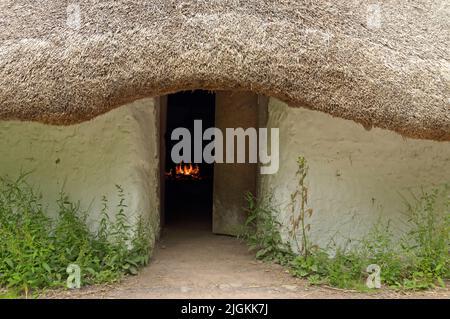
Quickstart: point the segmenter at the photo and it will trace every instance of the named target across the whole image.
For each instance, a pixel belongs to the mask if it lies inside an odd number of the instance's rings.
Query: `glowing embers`
[[[181,163],[177,165],[176,164],[175,168],[170,169],[169,172],[165,172],[165,175],[167,179],[176,180],[200,180],[204,178],[201,174],[199,165],[185,164]]]

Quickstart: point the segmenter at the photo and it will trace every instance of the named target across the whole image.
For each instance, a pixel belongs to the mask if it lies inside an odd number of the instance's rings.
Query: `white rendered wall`
[[[280,168],[277,174],[262,176],[261,191],[267,193],[272,191],[282,211],[280,222],[288,223],[287,208],[290,202],[290,194],[294,191],[296,182],[295,173],[297,168],[296,159],[300,154],[307,159],[310,169],[308,177],[309,197],[309,205],[315,212],[310,220],[312,240],[325,247],[332,237],[342,244],[348,238],[361,238],[380,217],[384,220],[392,219],[394,231],[400,233],[408,216],[404,215],[405,207],[400,194],[408,196],[410,191],[416,191],[423,187],[427,188],[437,186],[450,182],[450,143],[420,140],[406,139],[393,132],[379,129],[366,130],[355,122],[332,117],[326,114],[301,108],[290,108],[285,104],[271,97],[268,110],[268,127],[280,127]]]
[[[43,196],[44,203],[50,215],[56,215],[55,204],[62,186],[71,199],[80,202],[83,209],[89,209],[91,213],[90,218],[94,225],[99,216],[102,196],[106,196],[111,207],[118,203],[116,184],[123,188],[126,196],[127,212],[132,223],[140,213],[150,217],[156,234],[159,226],[159,204],[158,121],[158,112],[153,99],[143,99],[114,110],[87,122],[70,126],[52,126],[28,122],[0,122],[0,176],[17,177],[21,170],[25,172],[32,171],[28,179],[29,183],[39,188]]]
[[[400,228],[406,219],[404,207],[400,195],[419,188],[437,186],[450,181],[450,143],[406,139],[395,133],[379,129],[368,131],[354,122],[331,117],[325,114],[300,108],[291,108],[276,99],[270,99],[268,127],[280,127],[280,168],[277,174],[261,177],[261,192],[273,192],[282,212],[279,220],[286,223],[290,196],[295,187],[296,158],[300,155],[305,156],[311,168],[308,178],[309,194],[309,206],[314,209],[311,231],[314,241],[325,246],[332,237],[341,242],[348,238],[358,238],[364,235],[369,227],[381,217],[385,220],[390,219],[394,221],[394,226]],[[104,194],[112,204],[118,203],[115,184],[121,185],[125,190],[130,220],[142,213],[150,216],[156,233],[159,227],[159,213],[158,112],[153,99],[144,99],[114,110],[85,123],[64,127],[24,122],[0,122],[0,176],[17,176],[21,170],[34,172],[28,178],[30,183],[40,188],[50,214],[56,214],[54,205],[62,187],[73,200],[80,200],[82,208],[90,208],[92,222],[96,220],[100,211],[101,198]]]

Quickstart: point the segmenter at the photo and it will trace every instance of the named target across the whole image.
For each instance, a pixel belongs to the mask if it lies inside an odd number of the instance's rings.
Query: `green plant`
[[[398,280],[401,277],[405,270],[405,266],[408,265],[407,257],[401,250],[394,240],[394,236],[391,230],[390,222],[384,224],[381,220],[372,227],[367,235],[362,240],[359,246],[357,246],[352,250],[359,253],[359,258],[364,262],[365,266],[372,264],[376,264],[380,266],[382,270],[381,275],[381,281],[387,285],[394,286],[399,284]]]
[[[259,259],[269,261],[273,261],[284,265],[288,263],[292,254],[290,247],[282,239],[282,237],[279,231],[280,227],[280,223],[276,219],[274,215],[277,211],[272,202],[271,197],[263,197],[257,200],[252,193],[247,193],[246,198],[248,205],[247,211],[248,215],[246,222],[244,224],[244,228],[240,233],[239,237],[247,242],[250,250],[256,251],[256,258]]]
[[[444,285],[444,279],[450,278],[450,260],[449,256],[450,248],[450,188],[447,184],[446,186],[427,192],[422,191],[419,196],[415,196],[413,202],[406,202],[411,229],[401,243],[403,250],[410,255],[415,256],[412,258],[413,268],[412,266],[406,283],[411,286],[428,287],[434,286],[436,282],[442,286]]]
[[[300,254],[306,257],[310,254],[312,247],[311,243],[307,234],[309,232],[311,225],[306,223],[306,217],[311,217],[313,213],[313,208],[307,208],[308,200],[308,189],[306,185],[306,179],[309,169],[305,157],[299,157],[297,160],[298,168],[296,174],[298,178],[297,188],[291,195],[291,207],[290,211],[291,215],[290,220],[290,234],[297,247]],[[300,245],[297,236],[299,228],[301,232],[301,243]]]
[[[291,264],[292,273],[297,276],[313,279],[313,282],[325,283],[342,288],[366,289],[363,282],[367,276],[365,269],[369,264],[378,264],[381,269],[381,282],[387,286],[398,289],[421,289],[432,288],[437,284],[444,286],[444,281],[450,278],[449,270],[450,266],[449,250],[450,238],[449,218],[450,214],[449,195],[449,188],[445,186],[444,190],[434,190],[429,193],[424,193],[407,206],[411,224],[411,230],[402,238],[396,239],[391,231],[390,224],[379,221],[360,242],[347,249],[336,247],[333,257],[321,249],[314,249],[309,256],[300,255],[295,258]]]
[[[21,292],[28,296],[31,290],[49,287],[63,287],[67,278],[66,267],[73,262],[81,267],[82,284],[91,284],[115,281],[125,274],[135,274],[138,268],[146,264],[151,253],[150,240],[151,236],[149,224],[140,218],[134,227],[128,223],[125,213],[124,191],[118,186],[119,202],[115,214],[109,211],[106,198],[103,198],[103,208],[97,233],[89,229],[87,221],[88,212],[82,212],[79,204],[73,202],[62,192],[57,203],[58,207],[57,218],[50,219],[41,204],[41,197],[26,182],[24,175],[15,181],[11,181],[5,178],[0,178],[0,287]]]
[[[281,225],[275,217],[280,215],[279,207],[273,204],[271,196],[256,200],[252,195],[247,195],[249,213],[243,237],[252,249],[256,249],[258,258],[275,261],[287,266],[294,276],[306,278],[313,284],[327,284],[338,287],[366,290],[365,281],[368,275],[366,269],[368,265],[377,264],[381,269],[381,281],[386,286],[398,289],[424,289],[433,287],[437,284],[444,286],[446,280],[450,279],[450,260],[449,256],[450,240],[450,187],[446,186],[429,192],[423,192],[418,196],[414,196],[412,201],[406,202],[407,212],[409,216],[410,230],[401,238],[395,237],[391,230],[390,223],[381,220],[371,228],[367,235],[360,241],[353,240],[352,246],[347,247],[335,246],[326,250],[314,245],[309,237],[310,225],[306,221],[306,217],[311,217],[313,210],[307,207],[308,199],[308,190],[305,183],[308,171],[307,161],[301,157],[297,161],[298,166],[297,175],[298,181],[296,190],[291,196],[289,233],[292,241],[297,244],[297,254],[294,254],[287,243],[283,242],[280,232]],[[301,238],[297,237],[300,232]]]

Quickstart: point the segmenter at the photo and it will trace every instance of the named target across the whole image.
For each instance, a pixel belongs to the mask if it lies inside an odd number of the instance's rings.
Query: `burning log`
[[[175,169],[170,169],[168,173],[167,171],[165,174],[166,178],[173,179],[192,179],[197,180],[202,179],[202,177],[200,173],[200,168],[197,164],[193,165],[191,163],[189,164],[185,164],[181,163],[177,165],[176,165]]]

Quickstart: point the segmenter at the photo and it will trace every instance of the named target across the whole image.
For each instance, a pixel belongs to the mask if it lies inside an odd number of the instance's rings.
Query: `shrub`
[[[81,267],[81,279],[83,284],[91,284],[115,281],[125,274],[135,274],[138,268],[146,264],[151,253],[149,224],[140,219],[134,227],[128,223],[125,214],[124,191],[117,185],[118,194],[120,199],[115,214],[111,214],[107,206],[107,200],[103,199],[104,206],[97,232],[90,231],[87,222],[87,212],[82,212],[79,205],[73,202],[62,192],[58,204],[58,216],[54,219],[49,218],[42,206],[40,196],[26,182],[24,175],[15,181],[0,178],[0,287],[18,291],[27,295],[32,290],[49,287],[61,287],[65,285],[67,265],[74,263]],[[115,218],[111,221],[110,216]]]
[[[308,167],[304,158],[299,158],[297,176],[299,180],[296,191],[291,195],[290,226],[291,239],[296,243],[297,253],[292,252],[289,245],[281,240],[280,229],[281,225],[275,218],[280,215],[279,208],[273,202],[271,197],[264,197],[258,201],[252,196],[247,196],[249,214],[242,238],[246,239],[251,249],[256,249],[257,258],[275,261],[287,266],[294,276],[306,278],[313,284],[328,284],[341,288],[353,288],[365,290],[366,269],[368,265],[377,264],[381,269],[380,277],[383,284],[392,288],[409,289],[423,289],[435,287],[436,284],[444,286],[446,280],[450,279],[450,259],[449,255],[450,239],[450,190],[448,186],[428,192],[423,192],[406,204],[411,229],[401,239],[396,239],[391,231],[389,222],[379,221],[361,241],[352,241],[358,243],[350,248],[334,247],[333,254],[312,244],[309,235],[310,225],[306,221],[306,217],[311,217],[313,210],[306,207],[308,194],[305,182]]]
[[[279,231],[280,227],[280,223],[275,219],[274,214],[277,210],[273,207],[271,198],[262,198],[257,201],[253,194],[247,192],[246,197],[248,205],[247,212],[248,216],[243,228],[240,233],[239,237],[247,242],[250,250],[256,251],[256,258],[267,261],[273,261],[282,264],[286,264],[290,259],[292,252],[289,246],[283,242],[281,235]]]

